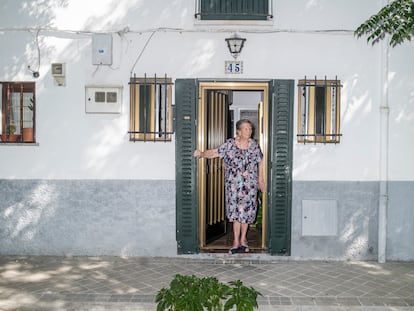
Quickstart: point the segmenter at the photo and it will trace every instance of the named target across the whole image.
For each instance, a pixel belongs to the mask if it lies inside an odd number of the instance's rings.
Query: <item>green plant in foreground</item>
[[[247,287],[239,280],[228,282],[231,286],[231,290],[230,294],[231,296],[226,302],[224,306],[224,310],[230,310],[235,305],[237,311],[250,311],[258,307],[257,300],[257,296],[261,294],[252,287]]]
[[[214,277],[199,278],[193,275],[191,276],[176,275],[170,284],[170,288],[163,288],[156,294],[157,311],[201,311],[206,310],[211,311],[230,310],[235,306],[237,311],[249,311],[258,307],[257,300],[257,296],[261,294],[253,288],[244,286],[240,280],[229,282],[229,285],[221,283]]]

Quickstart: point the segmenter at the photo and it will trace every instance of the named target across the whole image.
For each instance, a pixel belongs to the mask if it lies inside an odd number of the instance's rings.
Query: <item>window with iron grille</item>
[[[170,141],[172,132],[172,85],[171,78],[140,78],[132,77],[130,81],[130,129],[129,133],[131,141]]]
[[[35,82],[0,82],[1,103],[0,104],[1,123],[0,127],[1,131],[1,143],[31,143],[35,142],[35,114],[36,110],[35,89]]]
[[[196,10],[195,17],[201,20],[267,20],[272,18],[271,10],[272,0],[196,0]]]
[[[341,85],[339,80],[316,80],[318,79],[308,80],[306,78],[303,80],[299,80],[298,87],[298,142],[309,143],[339,143],[341,135],[340,132],[340,97]]]

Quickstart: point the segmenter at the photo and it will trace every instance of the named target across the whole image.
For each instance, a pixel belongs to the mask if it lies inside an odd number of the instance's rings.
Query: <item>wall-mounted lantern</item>
[[[243,48],[244,44],[246,40],[245,38],[242,38],[236,34],[234,34],[233,37],[229,38],[226,38],[225,41],[226,41],[230,52],[232,56],[236,59],[237,59]]]

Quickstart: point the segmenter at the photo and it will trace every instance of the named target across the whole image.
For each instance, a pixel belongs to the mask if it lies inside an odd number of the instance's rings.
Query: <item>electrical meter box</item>
[[[123,87],[119,85],[85,85],[85,113],[121,113],[122,99],[122,91]]]
[[[92,65],[112,65],[112,34],[93,34],[92,41]]]

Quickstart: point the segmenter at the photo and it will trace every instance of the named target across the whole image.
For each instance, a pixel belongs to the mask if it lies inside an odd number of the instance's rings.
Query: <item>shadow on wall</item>
[[[4,75],[2,81],[10,80],[14,81],[18,79],[24,80],[28,80],[28,77],[32,78],[32,73],[28,70],[28,66],[35,71],[39,71],[41,65],[41,55],[46,55],[54,52],[54,48],[45,44],[45,38],[39,30],[41,28],[52,28],[55,20],[55,9],[67,7],[69,1],[65,0],[46,0],[20,1],[6,0],[1,2],[0,9],[3,13],[0,23],[0,29],[9,32],[17,34],[21,32],[27,33],[22,41],[22,36],[18,36],[19,40],[8,40],[2,43],[2,56],[0,60],[0,66]],[[2,37],[0,35],[0,42]]]
[[[378,239],[377,233],[378,231],[378,216],[377,205],[378,199],[376,195],[376,191],[352,190],[348,192],[348,197],[342,205],[340,221],[342,224],[342,228],[339,234],[339,242],[345,246],[343,257],[349,259],[357,258],[368,259],[375,259],[378,253],[377,249]],[[371,188],[377,188],[374,184]]]
[[[378,217],[377,213],[378,201],[378,184],[374,182],[359,182],[313,181],[309,182],[303,181],[296,181],[293,188],[292,215],[292,256],[309,259],[364,260],[374,260],[377,255],[377,247]],[[302,200],[337,200],[337,212],[335,216],[337,220],[336,235],[303,234],[303,227],[304,209]],[[323,226],[323,220],[327,221],[331,219],[313,214]],[[317,234],[319,228],[314,228]]]
[[[27,242],[29,242],[36,237],[40,228],[49,222],[55,216],[56,210],[55,202],[57,201],[60,194],[56,191],[56,187],[49,185],[35,182],[28,184],[24,187],[20,188],[23,183],[18,181],[0,181],[2,188],[1,216],[0,220],[2,224],[0,232],[3,237],[1,240],[9,239],[13,241],[21,240]],[[21,191],[15,191],[19,187]]]
[[[175,232],[175,210],[170,206],[174,198],[174,182],[118,180],[0,180],[0,255],[111,255],[115,256],[128,255],[132,256],[145,255],[171,256],[176,253]],[[151,239],[144,238],[150,233]],[[156,192],[157,199],[153,200]]]
[[[2,57],[0,64],[5,74],[3,80],[13,80],[18,76],[22,79],[32,74],[27,69],[28,65],[34,70],[39,70],[42,66],[41,77],[49,70],[50,64],[43,64],[42,59],[57,53],[53,58],[60,59],[60,53],[69,55],[74,54],[78,55],[81,51],[76,44],[68,49],[59,50],[52,44],[48,43],[48,37],[79,39],[83,39],[95,32],[99,33],[108,31],[126,41],[126,46],[130,43],[125,37],[125,33],[138,29],[155,29],[161,27],[182,27],[186,17],[193,16],[189,11],[186,3],[182,1],[172,3],[176,11],[178,6],[182,5],[181,18],[170,19],[171,25],[166,24],[166,18],[171,16],[171,11],[167,5],[160,12],[160,2],[154,1],[144,3],[138,0],[132,1],[120,1],[114,0],[98,1],[66,0],[43,0],[21,1],[6,0],[1,2],[0,7],[1,12],[9,12],[3,15],[0,24],[0,30],[13,33],[28,32],[24,40],[8,40],[2,44]],[[138,43],[137,50],[133,46],[125,52],[135,56],[147,38],[139,35],[134,37]],[[153,25],[148,25],[150,15]],[[128,25],[132,25],[134,29],[130,29]]]
[[[152,30],[161,27],[180,27],[188,21],[192,23],[194,18],[185,1],[173,1],[167,7],[160,1],[121,1],[111,0],[86,2],[79,0],[68,1],[46,0],[25,1],[19,2],[8,0],[0,4],[1,12],[13,12],[0,21],[0,29],[6,34],[0,37],[0,43],[3,48],[0,67],[3,76],[0,80],[26,81],[34,79],[27,66],[41,73],[36,82],[36,96],[38,101],[36,117],[36,137],[41,146],[34,151],[30,165],[22,159],[22,153],[11,149],[7,151],[18,161],[23,163],[23,175],[30,171],[29,176],[53,178],[64,178],[68,175],[63,170],[71,170],[80,178],[104,177],[118,171],[125,165],[131,146],[118,147],[126,141],[129,122],[127,96],[123,98],[123,113],[119,115],[94,117],[85,115],[84,86],[89,83],[104,84],[123,84],[125,95],[128,91],[127,82],[134,62],[143,48]],[[114,43],[113,66],[94,66],[91,61],[91,37],[93,32],[112,32]],[[164,40],[168,41],[165,45],[176,44],[175,40],[181,35],[177,32],[171,36],[154,36],[138,65],[147,64],[152,69],[159,60],[152,57],[152,51]],[[65,89],[53,87],[53,80],[49,72],[51,62],[67,62],[67,85]],[[187,49],[202,60],[202,64],[205,68],[214,54],[214,46],[195,45],[185,40]],[[182,14],[183,18],[165,19],[171,15],[171,5]],[[167,63],[175,61],[173,57],[162,59]],[[133,31],[144,28],[149,30],[143,33]],[[84,135],[73,135],[74,123],[77,132]],[[4,176],[15,176],[6,170]],[[165,154],[165,149],[156,154]],[[59,166],[52,164],[60,160]],[[182,11],[176,8],[182,5]],[[163,6],[160,13],[160,2]],[[48,145],[48,151],[43,147]],[[188,64],[194,68],[195,64]]]

